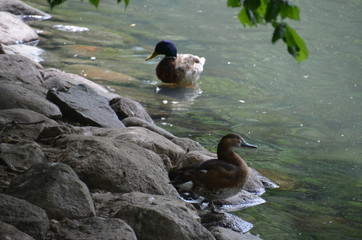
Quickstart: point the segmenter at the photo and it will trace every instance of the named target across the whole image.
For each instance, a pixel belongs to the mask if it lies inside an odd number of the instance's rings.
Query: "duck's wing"
[[[178,54],[176,60],[175,64],[175,68],[178,73],[179,77],[180,75],[183,80],[182,82],[186,84],[190,84],[198,80],[200,76],[200,75],[203,71],[203,67],[205,63],[205,58],[190,54]]]

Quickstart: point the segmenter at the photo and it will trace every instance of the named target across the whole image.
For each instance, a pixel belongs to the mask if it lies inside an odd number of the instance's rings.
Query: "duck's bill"
[[[157,52],[153,52],[152,54],[148,56],[145,60],[147,61],[157,56],[159,54]]]
[[[252,148],[257,148],[257,146],[249,143],[247,142],[243,139],[242,140],[240,145],[241,147]]]

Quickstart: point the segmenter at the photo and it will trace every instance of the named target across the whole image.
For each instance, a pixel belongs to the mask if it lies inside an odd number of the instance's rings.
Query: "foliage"
[[[304,41],[293,28],[288,25],[284,20],[287,18],[294,20],[300,20],[300,9],[286,0],[227,0],[227,6],[234,8],[241,8],[238,17],[243,26],[248,26],[252,27],[258,24],[271,24],[274,28],[274,32],[272,38],[272,43],[277,42],[280,38],[287,46],[287,50],[299,63],[308,57],[309,52]],[[47,0],[51,8],[52,8],[66,1],[67,0]],[[100,0],[88,0],[93,6],[98,7]],[[129,0],[123,0],[126,8],[129,4]],[[122,2],[122,0],[115,0],[118,4]]]
[[[287,18],[294,20],[300,20],[300,11],[298,7],[288,2],[288,0],[227,0],[227,7],[241,8],[238,17],[243,26],[255,26],[258,24],[271,24],[274,28],[274,32],[272,38],[272,43],[277,42],[280,38],[287,46],[287,50],[299,63],[308,57],[309,52],[304,41],[293,28],[283,21]]]

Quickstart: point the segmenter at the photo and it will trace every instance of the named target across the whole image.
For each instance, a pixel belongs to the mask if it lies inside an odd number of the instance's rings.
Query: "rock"
[[[122,120],[128,117],[137,117],[146,121],[150,123],[150,124],[154,124],[153,120],[152,119],[147,112],[140,103],[128,98],[119,96],[121,97],[119,97],[115,98],[110,101],[110,105],[120,119]]]
[[[4,222],[0,221],[0,240],[33,240],[35,239],[29,236],[29,235],[24,233],[20,231],[15,227],[11,225]]]
[[[0,143],[0,159],[7,164],[12,170],[19,169],[24,170],[30,168],[32,165],[43,162],[45,157],[43,152],[38,144],[34,142],[18,142],[20,143],[12,144]]]
[[[15,197],[23,199],[31,203],[44,209],[49,217],[55,219],[72,218],[83,218],[93,216],[95,215],[95,211],[92,198],[86,185],[81,181],[79,179],[75,172],[67,165],[62,163],[41,163],[33,166],[28,172],[13,179],[6,192],[8,194]]]
[[[150,151],[125,140],[116,142],[111,140],[111,137],[100,137],[76,135],[65,135],[55,140],[53,146],[59,148],[66,149],[66,154],[62,158],[62,162],[70,165],[78,175],[82,181],[86,183],[89,188],[123,193],[135,191],[172,196],[177,196],[177,192],[169,183],[168,174],[160,157],[156,154]]]
[[[0,194],[0,221],[3,221],[14,226],[21,231],[27,234],[36,239],[45,239],[45,235],[49,228],[49,221],[47,216],[44,210],[23,200],[15,198],[11,196],[3,194]]]
[[[201,144],[191,139],[187,138],[175,138],[171,140],[173,141],[172,142],[184,149],[186,151],[195,151],[193,150],[202,151],[207,151]]]
[[[6,54],[3,48],[3,46],[0,42],[0,54]]]
[[[126,127],[129,127],[136,126],[145,128],[154,132],[165,137],[166,138],[171,140],[172,139],[177,138],[174,135],[162,128],[150,123],[143,119],[136,117],[128,117],[122,120]]]
[[[50,68],[43,71],[44,79],[42,86],[49,90],[55,88],[61,91],[68,91],[72,87],[77,85],[82,84],[86,85],[93,89],[97,94],[106,98],[109,100],[119,96],[118,94],[110,93],[107,89],[100,85],[80,76],[75,74],[63,72],[57,69]]]
[[[211,229],[211,232],[217,240],[260,240],[262,239],[249,233],[248,232],[246,233],[237,232],[227,228],[219,227],[215,227]]]
[[[10,45],[8,46],[4,45],[3,50],[4,48],[4,53],[11,55],[12,54],[22,55],[23,56],[30,59],[35,62],[39,62],[44,61],[40,56],[41,55],[44,53],[44,50],[34,46],[23,44],[19,44],[17,45]]]
[[[55,121],[48,118],[43,115],[27,109],[9,109],[5,110],[0,110],[0,129],[4,129],[0,137],[6,138],[17,139],[21,139],[33,141],[36,140],[39,135],[45,127],[54,127],[58,125]]]
[[[41,19],[46,19],[51,17],[47,14],[41,11],[26,4],[19,0],[1,0],[0,5],[0,11],[10,12],[11,13],[15,15],[23,15],[21,16],[35,15],[40,17],[40,16],[44,17]]]
[[[189,209],[185,203],[179,200],[175,200],[164,196],[153,195],[137,192],[133,192],[131,193],[123,194],[115,204],[119,209],[115,216],[127,222],[132,227],[136,234],[138,239],[143,240],[173,239],[184,240],[192,239],[196,240],[210,240],[214,239],[211,233],[204,228],[197,219],[198,219],[197,213]]]
[[[15,44],[24,43],[32,41],[38,40],[39,38],[36,32],[30,27],[17,18],[16,16],[10,13],[6,12],[0,12],[0,43],[7,45],[11,45]]]
[[[1,81],[0,90],[1,94],[0,97],[0,108],[1,110],[5,109],[9,109],[20,108],[32,110],[45,116],[55,119],[59,119],[63,116],[60,110],[56,105],[51,102],[27,89],[22,85],[15,82]]]
[[[236,195],[227,199],[214,201],[214,202],[216,209],[220,211],[231,212],[239,211],[243,209],[262,204],[266,202],[265,200],[258,196],[252,193],[243,190]]]
[[[184,150],[166,138],[156,133],[144,128],[138,127],[130,127],[123,129],[119,130],[109,129],[103,129],[97,128],[91,129],[91,134],[98,136],[105,136],[113,139],[116,141],[124,141],[134,143],[142,147],[150,150],[158,154],[164,154],[168,156],[172,161],[179,158],[185,154]]]
[[[223,227],[228,228],[234,231],[239,232],[245,233],[249,231],[253,228],[253,224],[243,220],[237,216],[232,214],[224,213],[215,214],[215,213],[210,212],[199,216],[201,217],[201,221],[203,226],[210,230],[215,227]]]
[[[179,159],[177,161],[175,165],[176,165],[176,168],[180,168],[193,164],[206,161],[212,159],[217,159],[217,155],[215,153],[207,152],[209,151],[204,151],[192,150],[194,151],[190,151],[185,154]]]
[[[262,195],[264,192],[265,194],[265,189],[263,183],[260,178],[261,174],[260,174],[255,170],[249,167],[249,174],[244,186],[243,189],[251,193],[253,193],[257,195]]]
[[[40,70],[42,66],[26,57],[19,55],[10,55],[6,54],[4,55],[0,55],[0,81],[5,81],[3,80],[9,81],[13,83],[17,83],[32,92],[40,96],[46,97],[47,90],[39,85],[43,82],[43,79]]]
[[[94,217],[77,220],[67,220],[60,222],[55,225],[57,238],[55,239],[72,240],[78,240],[82,239],[93,240],[137,240],[136,236],[132,228],[128,224],[123,221],[119,219],[113,218],[109,218]]]
[[[53,89],[48,92],[47,98],[54,103],[61,109],[64,118],[86,125],[103,127],[114,128],[125,128],[124,124],[120,121],[114,111],[110,107],[107,99],[97,94],[93,89],[86,85],[81,84],[70,88],[68,92],[63,92]]]

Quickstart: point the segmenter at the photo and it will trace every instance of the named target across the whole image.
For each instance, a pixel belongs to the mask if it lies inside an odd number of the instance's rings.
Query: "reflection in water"
[[[202,94],[202,90],[197,85],[188,87],[176,86],[174,86],[166,84],[163,84],[156,87],[156,93],[162,95],[180,100],[191,102]]]

